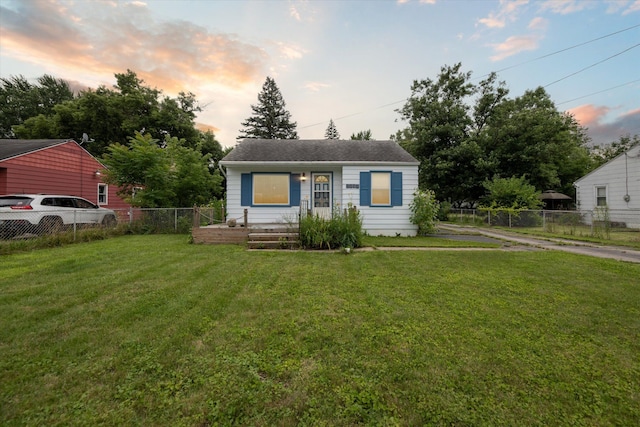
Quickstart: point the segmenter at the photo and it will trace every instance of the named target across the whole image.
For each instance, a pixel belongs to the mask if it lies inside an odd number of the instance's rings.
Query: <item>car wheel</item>
[[[56,216],[52,216],[50,217],[46,217],[41,220],[39,224],[41,231],[46,234],[54,234],[60,232],[63,228],[63,222],[61,218]]]
[[[116,217],[112,215],[108,215],[104,217],[102,221],[102,225],[109,228],[114,227],[117,223]]]

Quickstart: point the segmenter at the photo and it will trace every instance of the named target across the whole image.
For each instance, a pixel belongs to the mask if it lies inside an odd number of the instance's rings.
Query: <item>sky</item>
[[[436,79],[442,67],[461,63],[463,71],[472,73],[472,83],[478,83],[492,71],[507,85],[511,99],[542,85],[560,110],[569,112],[586,128],[593,144],[606,144],[626,135],[640,134],[640,0],[374,0],[251,0],[134,0],[0,0],[0,78],[21,75],[33,81],[45,73],[67,80],[74,89],[115,85],[115,74],[132,70],[149,85],[172,97],[181,91],[194,93],[203,109],[196,120],[201,127],[212,129],[223,146],[234,146],[242,124],[249,116],[267,76],[275,79],[302,139],[322,139],[331,118],[343,140],[360,131],[371,130],[374,139],[386,139],[407,126],[397,111],[411,94],[411,84],[416,80]]]

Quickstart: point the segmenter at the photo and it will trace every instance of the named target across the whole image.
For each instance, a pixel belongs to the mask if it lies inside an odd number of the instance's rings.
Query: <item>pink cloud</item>
[[[523,51],[534,50],[538,47],[539,36],[535,35],[529,35],[527,36],[513,36],[501,43],[491,45],[496,53],[496,54],[489,58],[493,61],[498,61],[521,52]]]
[[[503,28],[505,25],[505,19],[503,18],[499,18],[491,14],[486,18],[481,18],[478,22],[490,28]]]
[[[541,6],[543,10],[549,10],[554,13],[561,14],[568,14],[577,12],[585,9],[590,6],[588,1],[582,0],[547,0]]]
[[[536,17],[529,22],[528,27],[531,30],[539,31],[543,31],[547,29],[548,27],[548,21],[545,19],[540,17]]]
[[[125,3],[109,3],[101,2],[79,3],[78,7],[89,7],[84,19],[77,18],[78,14],[55,1],[31,1],[18,4],[15,10],[2,8],[3,22],[0,34],[4,54],[37,64],[47,64],[50,68],[83,74],[94,74],[106,76],[132,69],[149,84],[174,92],[184,90],[195,83],[218,84],[233,87],[239,87],[263,75],[267,56],[263,49],[241,41],[229,34],[215,33],[195,24],[179,21],[159,22],[152,17],[143,2]]]
[[[610,109],[604,106],[597,107],[591,104],[585,104],[566,111],[571,114],[572,114],[577,121],[583,126],[587,127],[599,124],[602,119],[609,113]]]
[[[602,146],[618,140],[622,136],[638,134],[640,127],[640,108],[625,112],[613,118],[613,120],[606,121],[608,115],[613,111],[608,107],[588,104],[576,107],[567,111],[568,113],[573,115],[580,125],[587,128],[587,132],[592,144]]]
[[[490,28],[502,28],[506,26],[507,21],[515,21],[522,7],[528,4],[529,0],[517,0],[513,1],[500,1],[500,9],[496,12],[490,13],[488,17],[479,19],[478,22]]]

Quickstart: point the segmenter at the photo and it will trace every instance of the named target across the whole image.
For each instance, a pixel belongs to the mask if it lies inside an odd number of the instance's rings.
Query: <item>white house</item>
[[[640,144],[606,163],[578,180],[574,184],[576,191],[576,201],[579,210],[593,210],[599,207],[608,207],[610,220],[623,223],[629,227],[640,228]]]
[[[313,215],[330,216],[333,209],[342,209],[354,206],[361,212],[364,228],[370,235],[416,235],[417,227],[411,223],[409,206],[413,199],[413,193],[418,187],[418,170],[419,162],[394,141],[318,140],[288,140],[244,139],[219,163],[226,168],[227,188],[227,217],[242,221],[244,209],[248,209],[248,220],[249,224],[297,221],[298,213],[310,210]]]

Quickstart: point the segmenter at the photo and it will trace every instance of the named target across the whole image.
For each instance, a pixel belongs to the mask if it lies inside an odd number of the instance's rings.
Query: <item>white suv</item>
[[[116,215],[113,210],[100,207],[83,198],[73,196],[59,195],[25,194],[0,195],[0,238],[12,237],[25,234],[39,234],[59,231],[66,227],[73,225],[92,225],[115,226],[117,222]]]

